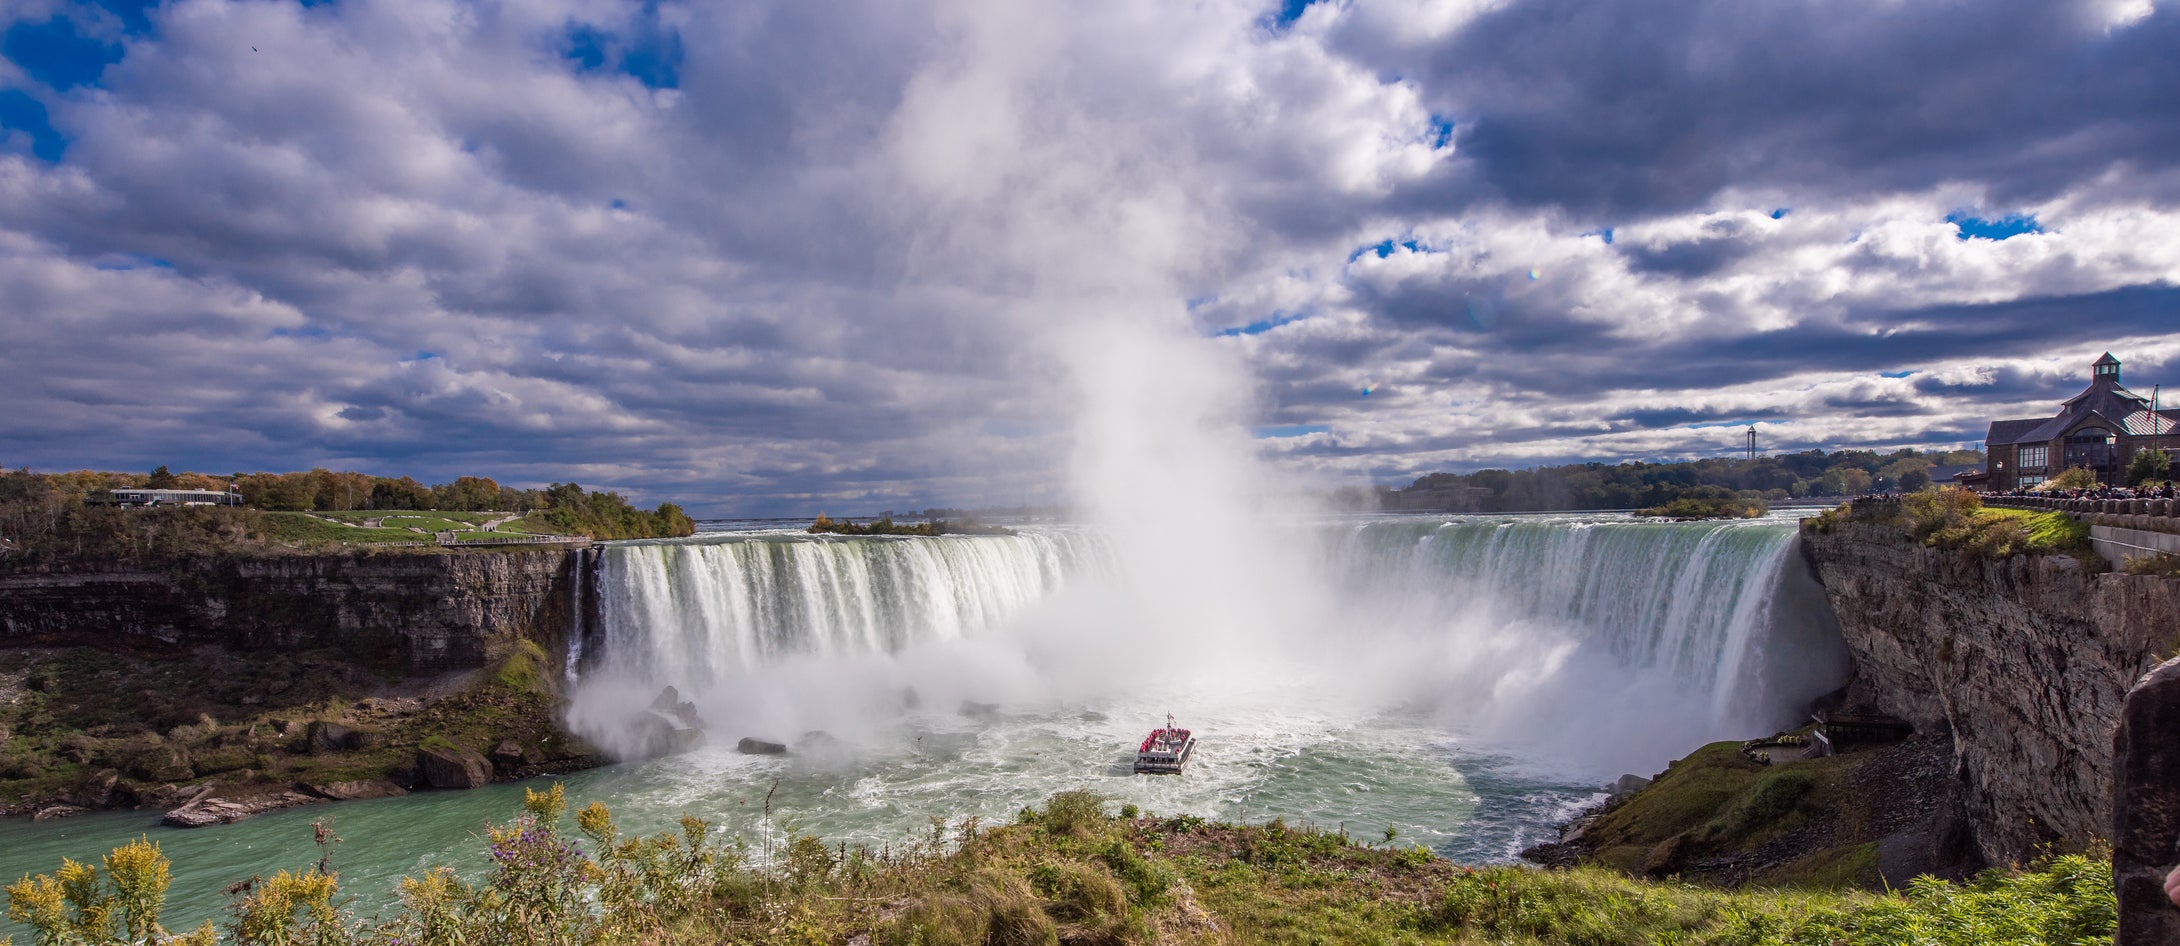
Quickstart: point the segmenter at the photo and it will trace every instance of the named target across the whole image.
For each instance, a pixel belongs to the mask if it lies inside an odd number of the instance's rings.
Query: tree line
[[[1748,459],[1720,458],[1664,463],[1633,461],[1616,464],[1594,462],[1519,470],[1487,469],[1469,473],[1433,473],[1417,478],[1407,490],[1465,488],[1484,491],[1475,496],[1481,512],[1628,509],[1663,506],[1684,498],[1729,495],[1777,501],[1811,497],[1852,496],[1875,492],[1921,490],[1933,484],[1929,472],[1935,466],[1983,464],[1981,451],[1930,452],[1905,449],[1888,453],[1867,450],[1807,451]]]
[[[613,491],[590,492],[573,483],[555,483],[543,489],[515,489],[485,477],[464,476],[430,487],[414,479],[318,469],[289,473],[240,473],[225,477],[193,472],[173,473],[162,467],[145,474],[90,470],[50,473],[0,468],[0,555],[18,562],[68,560],[155,560],[195,554],[222,554],[270,547],[278,530],[269,528],[265,514],[367,510],[473,512],[507,512],[542,521],[556,532],[602,539],[678,537],[694,533],[694,522],[674,503],[644,511]],[[242,507],[189,507],[153,517],[102,503],[112,490],[130,488],[238,490]]]

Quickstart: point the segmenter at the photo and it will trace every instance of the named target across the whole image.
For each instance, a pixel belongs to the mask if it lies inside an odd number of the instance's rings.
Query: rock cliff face
[[[2180,580],[2090,572],[2069,556],[2021,556],[1997,561],[1921,546],[1896,523],[1846,520],[1823,532],[1805,520],[1802,548],[1826,588],[1856,665],[1847,699],[1907,719],[1923,734],[1951,734],[1964,811],[1984,857],[1997,864],[2028,860],[2041,842],[2074,847],[2108,835],[2112,814],[2113,734],[2127,690],[2180,641]]]
[[[2114,740],[2117,759],[2117,786],[2112,839],[2115,889],[2119,910],[2116,946],[2148,946],[2180,942],[2180,912],[2166,895],[2162,883],[2180,859],[2180,658],[2159,665],[2129,693]]]
[[[211,559],[178,563],[164,570],[79,571],[53,574],[0,573],[0,645],[81,644],[102,647],[187,647],[214,644],[240,651],[276,649],[334,649],[361,664],[410,675],[477,667],[496,646],[527,638],[554,656],[563,655],[576,597],[572,590],[581,555],[563,549],[513,549],[442,554],[325,554],[256,559]]]

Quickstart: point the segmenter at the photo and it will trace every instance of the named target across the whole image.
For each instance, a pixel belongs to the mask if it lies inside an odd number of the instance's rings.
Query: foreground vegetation
[[[1897,519],[1914,538],[1932,547],[1961,550],[1989,558],[2006,558],[2017,554],[2074,556],[2090,568],[2103,569],[2107,563],[2093,551],[2088,525],[2063,513],[1986,507],[1975,493],[1951,487],[1908,494],[1893,504],[1871,504],[1855,507],[1855,518]],[[1812,520],[1813,528],[1828,532],[1845,514],[1844,507],[1823,512]]]
[[[277,795],[292,788],[365,781],[414,784],[418,748],[428,746],[487,753],[508,745],[517,755],[492,761],[513,765],[552,759],[563,772],[591,753],[559,728],[559,695],[544,652],[525,640],[462,682],[437,681],[443,695],[402,697],[404,681],[372,674],[350,655],[305,652],[242,656],[212,650],[136,655],[81,648],[11,649],[0,657],[0,810],[27,814],[61,803],[85,807],[172,807],[199,785],[216,780],[222,799]]]
[[[484,877],[464,878],[444,868],[404,880],[391,913],[362,920],[344,911],[334,861],[236,885],[231,920],[170,940],[158,919],[170,869],[155,845],[140,841],[117,850],[99,865],[75,864],[7,886],[10,917],[33,928],[40,943],[340,944],[615,943],[868,943],[884,946],[971,944],[1278,943],[1761,944],[2070,944],[2108,941],[2116,924],[2109,866],[2099,859],[2069,855],[2021,872],[1987,874],[1963,886],[1924,879],[1899,892],[1724,891],[1633,879],[1599,869],[1462,868],[1418,849],[1369,846],[1323,830],[1219,825],[1194,818],[1154,818],[1125,806],[1114,819],[1094,793],[1065,791],[1008,826],[934,822],[930,837],[894,850],[855,850],[804,836],[758,851],[691,817],[677,831],[641,838],[624,835],[602,803],[569,816],[558,786],[528,795],[521,815],[488,831],[492,866]]]

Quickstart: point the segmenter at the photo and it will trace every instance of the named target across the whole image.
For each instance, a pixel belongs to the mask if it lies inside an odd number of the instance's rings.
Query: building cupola
[[[2093,381],[2108,381],[2115,386],[2120,383],[2121,362],[2108,352],[2093,364]]]

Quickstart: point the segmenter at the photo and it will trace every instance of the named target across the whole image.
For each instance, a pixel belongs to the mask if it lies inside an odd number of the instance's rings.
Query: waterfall
[[[1343,598],[1369,604],[1378,623],[1446,635],[1449,628],[1514,628],[1532,636],[1573,641],[1588,651],[1602,650],[1622,673],[1705,699],[1705,729],[1727,735],[1792,723],[1808,701],[1845,681],[1848,659],[1828,603],[1798,555],[1798,531],[1791,520],[1670,523],[1582,515],[1379,520],[1348,526],[1322,543],[1323,569],[1343,584]]]
[[[822,657],[896,653],[913,645],[990,634],[1028,605],[1056,591],[1083,569],[1110,568],[1102,541],[1085,530],[1049,528],[1005,536],[853,537],[790,534],[704,535],[688,539],[603,546],[595,585],[600,605],[590,647],[571,654],[571,663],[686,689],[795,656]]]
[[[1700,740],[1761,734],[1796,721],[1809,701],[1844,682],[1847,658],[1827,602],[1797,553],[1792,520],[1673,523],[1585,515],[1375,519],[1265,525],[1264,542],[1295,543],[1317,557],[1316,574],[1332,591],[1330,617],[1300,616],[1300,630],[1250,626],[1179,683],[1195,693],[1208,675],[1248,673],[1281,660],[1318,690],[1337,686],[1389,705],[1432,707],[1452,726],[1494,740],[1566,743],[1567,754],[1613,759],[1616,744],[1655,737],[1659,753]],[[1017,641],[1025,610],[1077,581],[1130,580],[1108,541],[1092,529],[1046,527],[1011,536],[849,537],[770,533],[609,544],[596,551],[594,624],[571,640],[570,667],[642,684],[627,699],[647,699],[666,683],[699,694],[726,680],[746,691],[754,670],[876,656],[906,657],[922,644]],[[1099,651],[1147,644],[1104,634],[1130,626],[1126,620],[1085,621],[1060,673],[1100,681]],[[1031,649],[1048,663],[1059,650],[1047,639]]]

